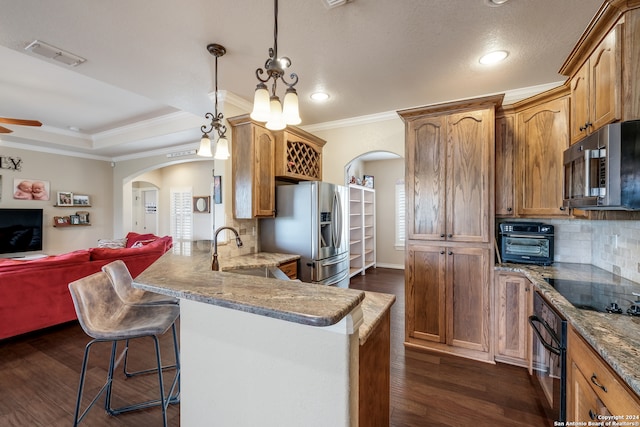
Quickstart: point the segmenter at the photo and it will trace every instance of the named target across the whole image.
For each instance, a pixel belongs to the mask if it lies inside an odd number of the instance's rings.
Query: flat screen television
[[[30,209],[4,208],[0,210],[0,254],[18,253],[42,250],[43,246],[43,209]]]

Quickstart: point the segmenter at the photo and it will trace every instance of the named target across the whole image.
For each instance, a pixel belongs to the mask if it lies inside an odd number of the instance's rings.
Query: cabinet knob
[[[441,255],[445,254],[445,251],[443,250],[441,251],[440,252]]]
[[[559,209],[560,211],[564,211],[567,209],[563,206],[560,206]]]
[[[451,238],[454,236],[452,234],[447,234],[449,235],[446,237]]]
[[[514,210],[510,207],[508,207],[507,210],[507,212],[511,212]]]
[[[594,373],[593,373],[590,379],[593,384],[600,388],[605,392],[607,392],[607,387],[599,383],[597,379],[597,375]]]
[[[585,128],[592,127],[593,125],[593,123],[589,122],[588,121],[585,125]]]
[[[453,255],[453,253],[454,252],[450,251],[449,250],[448,255]]]
[[[443,233],[439,235],[441,236],[439,237],[444,238],[445,236],[445,234]]]
[[[591,408],[589,411],[589,417],[593,420],[595,420],[597,416],[597,415]]]

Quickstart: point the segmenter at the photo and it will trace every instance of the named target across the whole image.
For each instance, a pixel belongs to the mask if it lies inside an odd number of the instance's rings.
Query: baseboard
[[[404,264],[391,264],[376,262],[376,267],[385,268],[395,269],[399,269],[404,270],[405,267]]]

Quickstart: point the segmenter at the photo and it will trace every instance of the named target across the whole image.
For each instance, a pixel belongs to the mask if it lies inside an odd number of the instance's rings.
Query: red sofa
[[[126,247],[114,249],[108,248],[92,248],[34,260],[0,259],[0,339],[6,338],[71,321],[77,318],[72,300],[68,288],[70,282],[100,271],[101,267],[117,259],[123,260],[134,278],[172,247],[172,238],[168,236],[162,237],[128,233]]]

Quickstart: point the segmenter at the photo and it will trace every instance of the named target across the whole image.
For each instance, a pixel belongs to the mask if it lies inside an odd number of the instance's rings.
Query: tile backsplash
[[[555,248],[554,261],[561,262],[591,264],[625,278],[640,283],[640,221],[564,220],[548,219],[536,220],[538,221],[554,225],[555,231]]]

